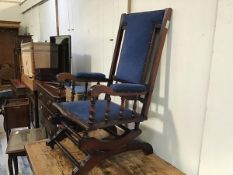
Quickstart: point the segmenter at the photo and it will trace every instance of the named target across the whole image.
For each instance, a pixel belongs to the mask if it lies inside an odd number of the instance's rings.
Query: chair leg
[[[9,174],[12,175],[13,175],[13,171],[12,162],[12,158],[9,154],[8,157],[8,166]]]
[[[18,175],[18,161],[17,156],[14,156],[13,159],[14,165],[15,175]]]
[[[10,129],[7,129],[6,133],[7,139],[7,143],[9,140],[9,138],[11,131]]]

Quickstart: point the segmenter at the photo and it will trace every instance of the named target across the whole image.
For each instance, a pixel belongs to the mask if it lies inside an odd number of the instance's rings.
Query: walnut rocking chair
[[[89,100],[66,102],[54,103],[53,105],[57,108],[59,112],[56,116],[60,123],[60,128],[56,134],[46,143],[53,148],[56,144],[64,153],[70,159],[74,166],[72,174],[85,174],[97,164],[101,161],[111,156],[130,150],[142,149],[145,154],[152,154],[153,150],[150,144],[136,140],[141,133],[139,125],[142,121],[147,120],[147,116],[155,83],[157,73],[172,11],[173,10],[169,8],[163,10],[126,14],[122,15],[118,32],[109,78],[106,78],[105,75],[98,73],[79,73],[75,76],[68,73],[62,73],[57,75],[58,82],[64,83],[67,80],[71,80],[74,86],[76,81],[81,82],[97,82],[97,84],[91,87],[89,93]],[[63,146],[61,142],[65,138],[70,139],[87,157],[81,161],[76,160],[67,149]],[[100,139],[90,136],[90,131],[101,129],[106,131],[112,136],[107,139]],[[118,96],[121,101],[118,103],[113,101],[111,96]],[[105,94],[104,99],[100,100],[100,94]],[[132,127],[127,126],[129,123],[133,123]],[[107,85],[99,84],[103,82],[107,83]]]

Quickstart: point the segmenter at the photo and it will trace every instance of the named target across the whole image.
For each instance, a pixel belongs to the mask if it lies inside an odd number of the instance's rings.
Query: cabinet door
[[[52,36],[53,36],[57,34],[56,29],[56,20],[55,5],[55,1],[47,1],[49,2],[43,4],[39,7],[39,11],[40,29],[40,41],[49,41],[51,35]]]
[[[72,19],[71,25],[72,45],[72,72],[74,73],[78,71],[87,71],[108,73],[110,66],[112,58],[113,50],[115,43],[116,32],[118,28],[121,13],[125,13],[127,8],[127,1],[119,0],[94,0],[90,1],[82,0],[70,0],[71,8],[71,12],[70,19]]]
[[[71,11],[70,7],[69,3],[70,5],[70,0],[58,0],[58,7],[59,15],[58,13],[59,25],[59,31],[61,35],[69,35],[70,33],[70,25],[71,27],[70,20],[70,15]]]

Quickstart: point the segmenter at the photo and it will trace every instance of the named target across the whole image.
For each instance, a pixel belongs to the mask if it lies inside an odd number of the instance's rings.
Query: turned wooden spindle
[[[91,97],[90,99],[91,107],[90,105],[89,118],[89,122],[87,123],[92,124],[94,123],[95,109],[95,105],[96,99],[93,97]]]
[[[59,100],[61,98],[63,89],[63,83],[61,82],[59,82],[58,91]]]
[[[123,119],[123,113],[124,109],[125,105],[124,107],[125,103],[125,98],[123,97],[121,97],[121,104],[119,114],[119,118],[120,120]]]
[[[109,120],[110,114],[109,115],[110,107],[111,98],[112,97],[108,96],[106,98],[107,103],[105,111],[105,121],[107,122]]]
[[[75,81],[72,81],[71,84],[71,101],[74,101],[75,93]]]
[[[132,115],[130,116],[135,117],[137,106],[137,101],[138,97],[134,100],[133,104],[133,108]]]

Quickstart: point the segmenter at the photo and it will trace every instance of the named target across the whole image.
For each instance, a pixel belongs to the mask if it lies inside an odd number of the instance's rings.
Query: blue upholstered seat
[[[106,77],[104,74],[100,73],[86,72],[78,72],[76,75],[77,78],[84,78],[89,79],[87,78],[94,79],[94,78],[97,79],[105,79]]]
[[[146,86],[139,84],[125,83],[121,83],[123,84],[112,84],[110,87],[113,91],[118,92],[130,92],[128,93],[132,92],[136,93],[136,92],[140,93],[141,92],[145,92],[146,90]]]
[[[64,102],[60,104],[65,111],[70,113],[77,117],[84,122],[86,123],[90,120],[88,120],[90,107],[90,101],[78,101],[74,102]],[[104,121],[105,112],[106,104],[107,104],[106,100],[98,100],[97,102],[96,100],[95,110],[96,108],[95,118],[95,122],[100,122]],[[120,106],[112,102],[111,101],[110,108],[110,115],[109,120],[117,120],[119,117]],[[126,118],[130,118],[131,116],[132,111],[128,109],[125,109],[123,113],[123,117]]]

